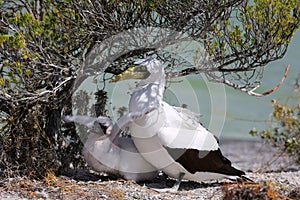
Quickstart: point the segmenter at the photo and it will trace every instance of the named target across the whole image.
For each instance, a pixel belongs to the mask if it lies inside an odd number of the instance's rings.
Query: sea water
[[[286,79],[279,89],[270,95],[262,97],[254,97],[228,87],[226,87],[227,106],[226,119],[221,137],[227,138],[246,139],[253,139],[253,136],[249,135],[249,130],[256,128],[257,130],[261,130],[269,128],[271,124],[267,121],[270,119],[272,111],[271,100],[276,99],[280,101],[280,103],[291,102],[290,96],[298,94],[294,92],[294,86],[296,78],[300,76],[300,31],[297,31],[288,48],[288,50],[284,58],[270,63],[266,66],[264,74],[263,81],[260,91],[264,92],[274,87],[280,80],[285,70],[285,65],[286,67],[289,63],[291,66]]]

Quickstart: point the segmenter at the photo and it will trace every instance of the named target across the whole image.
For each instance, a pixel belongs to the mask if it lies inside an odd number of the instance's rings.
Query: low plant
[[[293,157],[294,160],[299,163],[300,161],[300,91],[299,78],[297,78],[295,86],[295,91],[296,95],[290,97],[290,103],[286,103],[282,104],[277,100],[273,100],[271,101],[273,109],[271,120],[271,126],[266,130],[258,131],[254,129],[250,131],[250,134],[254,136],[260,136],[264,140],[271,142],[274,146],[283,150]]]

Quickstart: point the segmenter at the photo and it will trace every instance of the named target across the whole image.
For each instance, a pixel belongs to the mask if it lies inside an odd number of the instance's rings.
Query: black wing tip
[[[220,171],[221,173],[226,174],[232,176],[243,177],[241,176],[245,175],[245,172],[235,168],[236,167],[234,167],[230,165],[226,165],[225,170],[224,168],[221,170]]]
[[[241,176],[237,176],[236,178],[231,177],[227,177],[227,179],[228,179],[235,182],[240,183],[251,183],[249,184],[254,183],[256,182],[251,179],[243,175],[239,175]]]
[[[241,176],[240,177],[241,181],[244,182],[249,182],[254,183],[256,182],[251,179],[243,175]]]

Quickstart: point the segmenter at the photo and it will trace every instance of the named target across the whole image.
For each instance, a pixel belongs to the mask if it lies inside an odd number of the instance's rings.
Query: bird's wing
[[[197,126],[198,123],[199,125],[200,117],[203,115],[195,113],[185,108],[173,106],[171,107],[176,110],[181,118],[187,123],[189,123],[193,126]]]
[[[74,122],[74,123],[86,126],[89,130],[90,131],[97,133],[103,133],[102,130],[102,129],[99,123],[102,123],[100,122],[99,122],[98,118],[94,117],[92,117],[84,115],[75,115],[73,116],[69,115],[65,115],[67,116],[62,116],[62,119],[66,122]]]
[[[177,149],[194,149],[202,151],[208,151],[217,150],[219,147],[218,143],[213,134],[210,133],[210,132],[203,128],[202,130],[200,129],[191,129],[181,128],[167,127],[163,127],[158,131],[158,136],[163,146],[170,148]]]
[[[67,122],[74,122],[79,124],[84,125],[91,129],[92,128],[94,127],[95,123],[96,121],[97,123],[97,118],[95,117],[86,116],[82,115],[77,115],[73,116],[67,115],[65,116],[63,116],[62,119]]]
[[[112,127],[111,133],[111,137],[113,140],[114,141],[116,140],[124,128],[128,127],[130,123],[134,122],[134,121],[139,119],[147,114],[148,114],[156,109],[157,108],[148,108],[150,109],[145,109],[145,111],[141,112],[130,112],[124,115],[120,118],[118,120]]]
[[[103,126],[107,127],[106,132],[106,134],[110,134],[110,132],[112,128],[112,122],[110,118],[102,116],[97,117],[99,118],[82,115],[73,115],[75,116],[65,115],[67,116],[62,116],[62,119],[66,122],[74,122],[81,125],[85,125],[86,127],[90,129],[94,129],[94,131],[98,132],[102,130],[99,124],[103,125]]]
[[[183,128],[192,129],[203,128],[199,121],[200,115],[197,114],[187,109],[171,106],[167,103],[166,102],[162,102],[161,105],[161,107],[166,117],[166,126],[173,127]]]

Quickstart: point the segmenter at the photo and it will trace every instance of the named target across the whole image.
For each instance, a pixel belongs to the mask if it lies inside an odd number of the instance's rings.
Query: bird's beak
[[[131,66],[123,72],[117,75],[113,76],[110,82],[116,82],[124,80],[135,79],[143,79],[147,78],[150,74],[150,73],[145,66],[138,65],[134,65],[132,66]]]

